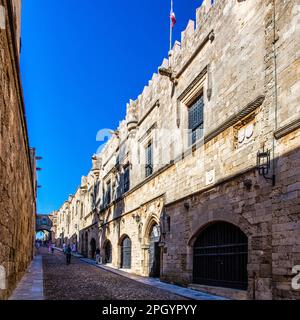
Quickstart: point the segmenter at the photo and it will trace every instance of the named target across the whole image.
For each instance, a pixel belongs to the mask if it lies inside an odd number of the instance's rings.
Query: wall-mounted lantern
[[[271,155],[270,150],[265,151],[263,147],[263,151],[258,151],[257,156],[257,169],[259,173],[259,175],[263,176],[266,180],[271,180],[274,187],[275,183],[275,175],[274,173],[271,177],[269,176],[268,175],[270,171],[271,167]]]
[[[189,202],[185,202],[184,205],[185,209],[188,211],[190,208],[190,203]]]

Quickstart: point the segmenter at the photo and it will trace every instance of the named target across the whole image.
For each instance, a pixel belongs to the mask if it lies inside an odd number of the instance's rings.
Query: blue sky
[[[21,69],[30,141],[30,145],[37,148],[37,153],[44,158],[38,165],[44,169],[38,174],[39,182],[42,187],[38,194],[38,213],[48,213],[59,208],[69,195],[75,192],[83,175],[87,174],[91,166],[91,157],[99,147],[96,137],[97,132],[104,128],[115,129],[125,116],[126,104],[130,99],[136,99],[168,53],[170,0],[117,0],[113,1],[91,0],[82,1],[76,0],[24,0],[22,6],[22,38]],[[195,19],[195,10],[203,0],[173,0],[177,21],[174,31],[174,39],[180,40],[180,34],[185,28],[189,19]]]

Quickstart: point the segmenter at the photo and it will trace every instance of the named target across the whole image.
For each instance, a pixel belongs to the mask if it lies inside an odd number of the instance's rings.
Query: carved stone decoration
[[[213,170],[206,172],[206,185],[209,185],[215,182],[215,171],[213,168]]]
[[[245,137],[248,139],[250,139],[252,136],[254,132],[254,124],[252,123],[248,125],[245,130]]]
[[[241,128],[238,133],[238,141],[240,144],[243,143],[243,142],[245,138],[245,128]]]
[[[102,159],[96,155],[95,154],[92,158],[92,171],[95,177],[98,178],[99,178],[100,172],[102,165]]]
[[[83,176],[81,180],[81,185],[80,187],[81,195],[84,195],[88,190],[88,184],[87,177]]]
[[[136,111],[136,102],[135,104],[132,100],[129,105],[128,103],[127,110],[127,128],[129,133],[133,132],[137,127],[138,125],[138,117]]]
[[[240,111],[235,114],[234,114],[227,120],[218,127],[212,131],[208,133],[205,137],[205,143],[209,142],[211,140],[221,133],[222,132],[236,123],[254,111],[263,104],[264,100],[265,100],[265,96],[262,95],[257,97],[254,101],[252,101],[247,105]]]
[[[238,146],[248,143],[251,139],[254,133],[254,123],[252,122],[245,125],[238,130],[237,135]]]

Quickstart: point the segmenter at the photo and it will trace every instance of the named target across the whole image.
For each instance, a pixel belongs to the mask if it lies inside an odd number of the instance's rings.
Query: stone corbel
[[[80,188],[80,192],[83,197],[87,192],[88,190],[86,185],[81,187]]]
[[[212,30],[209,35],[208,37],[210,42],[212,43],[214,41],[215,37],[215,35],[214,30]]]
[[[158,69],[160,75],[168,77],[173,84],[176,85],[178,84],[177,74],[174,69],[170,66],[168,67],[160,67],[159,70]]]

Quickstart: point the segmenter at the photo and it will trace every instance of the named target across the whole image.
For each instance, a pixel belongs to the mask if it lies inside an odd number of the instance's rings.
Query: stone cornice
[[[275,131],[274,136],[277,140],[300,128],[300,118],[297,119],[291,122],[286,125],[281,127]]]
[[[207,134],[206,134],[204,139],[204,143],[208,142],[217,136],[225,130],[232,126],[239,121],[254,111],[263,104],[265,97],[264,95],[260,95],[253,101],[248,104],[240,111],[233,115],[219,126],[218,127]]]
[[[208,66],[205,66],[204,68],[199,74],[188,86],[183,92],[179,95],[178,100],[182,101],[194,88],[201,80],[207,73],[208,69]]]
[[[149,129],[138,139],[139,144],[140,143],[146,139],[154,129],[157,129],[158,125],[157,127],[157,122],[153,123]]]
[[[163,193],[149,200],[148,200],[137,207],[134,208],[129,211],[122,214],[118,217],[116,217],[102,224],[102,226],[108,225],[110,223],[119,220],[125,216],[126,216],[138,210],[144,206],[157,200],[161,198],[164,199],[165,195],[165,193]],[[102,214],[104,210],[105,211],[104,209],[102,212]]]
[[[225,183],[229,182],[242,176],[248,174],[252,172],[255,173],[256,167],[249,167],[239,172],[232,174],[220,179],[213,184],[210,185],[190,194],[172,201],[165,203],[165,207],[169,207],[170,206],[188,199],[193,197],[194,196],[199,195],[214,189],[219,186]]]
[[[253,101],[248,104],[240,111],[231,117],[221,125],[217,128],[204,137],[204,144],[208,142],[225,130],[233,125],[237,122],[241,120],[255,110],[260,106],[261,106],[266,96],[260,95]],[[99,214],[101,214],[111,207],[119,202],[124,200],[127,196],[133,193],[153,179],[155,178],[173,166],[177,162],[182,160],[192,153],[196,149],[198,145],[200,146],[203,142],[199,141],[198,143],[189,147],[184,154],[178,156],[177,158],[161,168],[135,186],[130,190],[117,199],[112,202],[111,204],[107,205],[100,210]]]
[[[138,123],[137,125],[140,126],[149,115],[155,108],[160,106],[159,100],[157,100],[154,104],[146,113],[141,119]]]

